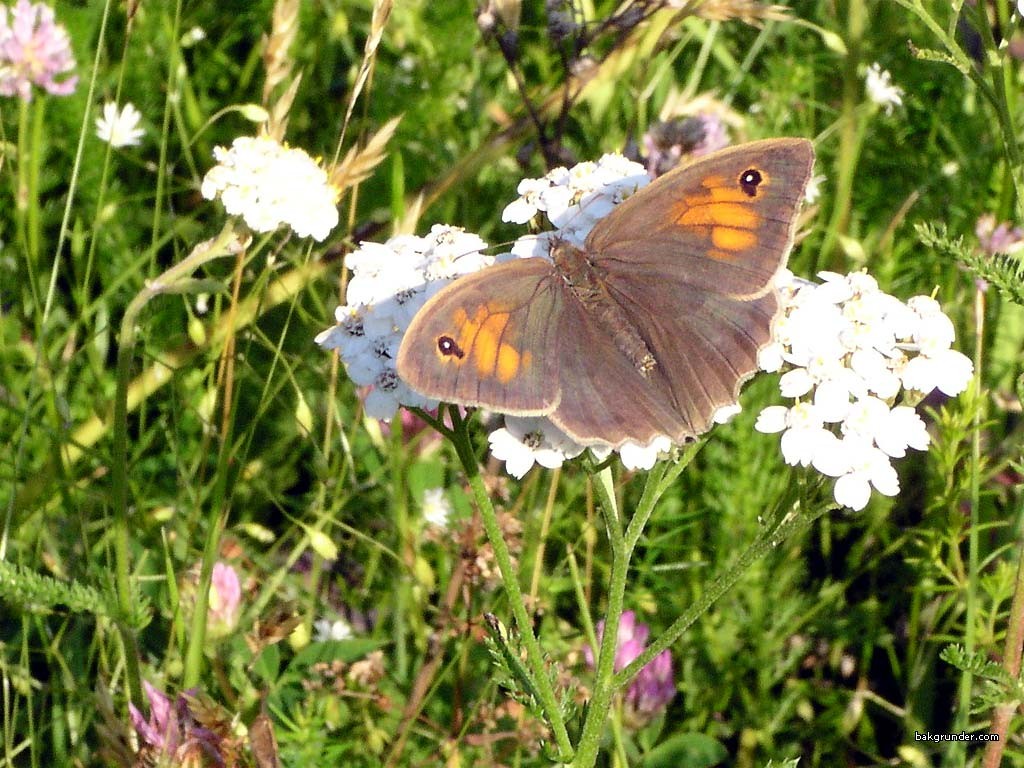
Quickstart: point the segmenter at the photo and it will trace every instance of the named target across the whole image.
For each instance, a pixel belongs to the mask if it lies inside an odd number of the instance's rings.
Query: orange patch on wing
[[[503,343],[500,347],[497,362],[496,372],[498,379],[501,383],[507,383],[512,380],[519,371],[521,366],[526,364],[530,356],[527,354],[521,356],[517,350],[507,343]]]
[[[743,229],[724,226],[719,226],[712,229],[712,242],[716,248],[734,252],[746,250],[756,245],[758,241],[756,233],[747,229]]]
[[[474,357],[477,370],[482,377],[487,378],[494,375],[501,349],[501,336],[508,322],[509,314],[499,313],[487,316],[480,325],[470,353]]]
[[[737,202],[705,202],[703,198],[695,198],[689,197],[675,207],[679,211],[676,220],[680,226],[711,226],[716,228],[720,226],[750,230],[756,228],[762,219],[750,206]]]
[[[479,305],[471,318],[465,310],[460,309],[454,314],[453,319],[458,329],[458,345],[465,353],[465,358],[461,360],[450,357],[446,359],[460,365],[467,359],[472,359],[477,372],[482,379],[488,379],[496,376],[500,382],[507,383],[524,367],[530,364],[530,354],[522,355],[510,344],[501,340],[511,317],[505,312],[491,312],[485,305]]]

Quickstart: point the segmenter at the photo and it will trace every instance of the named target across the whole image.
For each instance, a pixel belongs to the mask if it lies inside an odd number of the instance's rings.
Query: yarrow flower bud
[[[70,72],[76,67],[68,33],[62,25],[56,23],[53,9],[44,3],[33,3],[28,0],[18,0],[12,9],[0,5],[0,95],[9,96],[15,95],[28,102],[32,97],[32,86],[35,85],[54,95],[72,94],[77,84],[77,76],[71,75],[59,82],[56,77]]]
[[[905,457],[907,448],[926,450],[930,441],[924,423],[911,406],[894,404],[903,389],[926,394],[936,389],[951,397],[965,390],[974,372],[968,357],[950,348],[955,336],[952,324],[933,299],[921,295],[904,303],[880,290],[873,278],[862,272],[845,275],[821,272],[822,285],[800,279],[785,269],[776,281],[784,306],[774,329],[774,342],[762,351],[758,361],[764,371],[787,369],[779,381],[783,396],[798,400],[792,407],[770,406],[762,411],[754,428],[764,433],[782,432],[781,449],[786,463],[811,467],[836,480],[833,497],[841,504],[858,511],[866,506],[872,489],[891,497],[899,492],[899,481],[890,459]]]
[[[303,150],[287,147],[268,137],[237,137],[229,149],[217,146],[213,151],[218,164],[207,173],[202,182],[201,191],[206,199],[220,198],[228,214],[241,216],[249,227],[256,232],[271,232],[283,224],[289,226],[300,237],[311,236],[318,241],[323,241],[338,222],[337,202],[339,193],[330,183],[327,172]]]

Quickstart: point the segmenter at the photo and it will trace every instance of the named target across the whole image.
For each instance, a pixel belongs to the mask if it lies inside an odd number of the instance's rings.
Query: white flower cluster
[[[889,497],[899,492],[899,482],[890,460],[905,456],[907,448],[926,450],[930,441],[924,423],[911,406],[893,405],[902,389],[927,394],[936,388],[948,395],[957,395],[969,386],[974,366],[966,356],[950,348],[954,338],[953,325],[934,299],[920,295],[905,303],[881,291],[873,278],[862,272],[845,275],[821,272],[822,285],[794,278],[787,270],[776,281],[785,307],[773,330],[773,343],[761,351],[759,363],[766,372],[789,368],[779,381],[782,395],[798,400],[792,407],[771,406],[761,411],[755,428],[764,433],[782,432],[781,449],[786,463],[811,467],[836,480],[834,495],[837,502],[858,511],[866,506],[872,488]]]
[[[538,255],[547,256],[547,243],[553,235],[580,247],[593,226],[619,203],[649,183],[650,179],[643,166],[617,154],[606,154],[600,160],[583,162],[570,169],[562,167],[554,169],[540,179],[525,179],[516,187],[520,197],[504,208],[502,221],[522,224],[528,222],[539,212],[543,212],[547,220],[558,230],[543,233],[539,236],[521,238],[512,252],[520,256]]]
[[[217,146],[213,151],[218,164],[207,173],[201,185],[202,195],[208,199],[220,198],[228,214],[241,216],[249,227],[256,232],[270,232],[285,224],[301,237],[311,236],[318,241],[323,241],[339,221],[337,208],[338,192],[330,183],[327,172],[303,150],[287,147],[268,137],[237,137],[229,149]]]
[[[349,376],[357,386],[372,387],[363,405],[369,417],[388,420],[395,416],[400,405],[425,408],[435,407],[437,403],[414,392],[399,378],[396,368],[397,353],[403,336],[415,314],[429,298],[458,276],[474,272],[493,263],[494,257],[479,253],[488,246],[482,239],[459,228],[436,224],[426,237],[407,235],[391,238],[386,244],[366,243],[346,256],[345,263],[352,275],[347,287],[346,303],[335,310],[337,325],[318,334],[315,341],[324,348],[338,350]]]

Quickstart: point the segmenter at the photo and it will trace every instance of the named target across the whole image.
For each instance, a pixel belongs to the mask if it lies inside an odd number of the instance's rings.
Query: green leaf
[[[253,665],[253,672],[261,678],[269,683],[273,683],[277,679],[280,666],[280,650],[277,644],[272,644],[265,647]]]
[[[328,663],[338,660],[347,663],[357,661],[382,645],[380,641],[364,638],[352,638],[344,640],[336,640],[312,643],[298,653],[289,665],[289,669],[304,668],[317,663]]]
[[[720,742],[709,736],[699,733],[684,733],[673,736],[645,755],[641,764],[645,768],[710,768],[723,762],[728,756],[728,752]]]

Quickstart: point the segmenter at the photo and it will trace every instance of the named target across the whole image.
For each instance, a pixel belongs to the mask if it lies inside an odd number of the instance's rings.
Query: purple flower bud
[[[666,650],[659,654],[639,672],[627,689],[625,699],[630,721],[642,724],[667,707],[674,697],[676,692],[673,677],[671,653]],[[642,654],[649,636],[649,627],[636,619],[635,611],[625,611],[621,616],[617,634],[614,667],[616,672],[621,671]],[[595,650],[587,646],[584,650],[584,656],[588,666],[595,667]],[[597,624],[597,639],[600,644],[605,626],[603,621]]]

